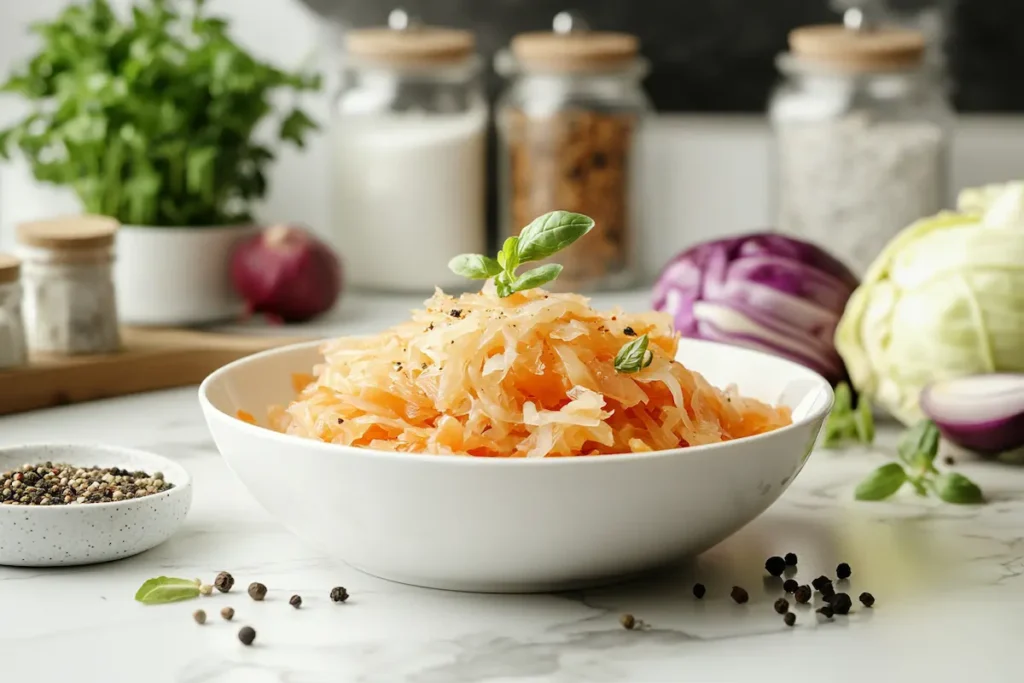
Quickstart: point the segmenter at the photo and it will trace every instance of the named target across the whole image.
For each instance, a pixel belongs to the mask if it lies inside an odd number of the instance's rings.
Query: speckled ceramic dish
[[[84,444],[33,444],[0,449],[0,474],[28,463],[57,462],[86,467],[116,467],[134,471],[161,472],[174,487],[164,492],[136,499],[105,503],[53,506],[0,505],[0,565],[37,567],[93,564],[129,557],[154,547],[171,537],[184,521],[191,505],[192,483],[188,472],[175,462],[151,453],[123,448]]]

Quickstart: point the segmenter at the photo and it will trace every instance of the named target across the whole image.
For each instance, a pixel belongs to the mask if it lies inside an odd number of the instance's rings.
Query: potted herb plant
[[[37,53],[3,85],[3,91],[21,96],[31,105],[28,115],[0,133],[0,154],[21,154],[37,181],[71,188],[87,213],[111,216],[123,224],[118,234],[115,275],[121,319],[133,324],[192,324],[231,317],[242,309],[228,277],[229,253],[238,239],[254,229],[251,208],[267,192],[266,168],[274,159],[273,149],[261,141],[269,119],[275,119],[277,139],[300,146],[315,123],[297,106],[278,113],[272,103],[281,96],[319,88],[317,76],[288,73],[255,58],[230,38],[225,20],[204,13],[204,1],[141,0],[123,16],[113,11],[107,0],[85,0],[64,9],[55,19],[32,27],[42,41]]]

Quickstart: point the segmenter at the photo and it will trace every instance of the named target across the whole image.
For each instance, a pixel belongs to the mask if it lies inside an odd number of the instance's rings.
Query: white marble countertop
[[[418,589],[371,578],[305,547],[259,508],[218,457],[190,388],[0,418],[0,446],[48,440],[100,441],[151,450],[179,461],[195,476],[195,503],[183,529],[171,541],[142,555],[111,564],[70,569],[0,569],[0,680],[44,682],[57,681],[216,683],[429,682],[650,681],[918,681],[1019,681],[1021,656],[1016,650],[1024,632],[1024,471],[1016,466],[963,459],[955,465],[981,484],[991,501],[985,506],[960,508],[902,495],[888,503],[855,503],[851,492],[855,482],[882,461],[896,430],[883,427],[874,450],[816,453],[787,493],[757,521],[695,561],[629,584],[571,594],[527,596],[470,595]],[[764,580],[764,558],[792,551],[800,555],[799,578],[804,583],[846,561],[854,567],[849,593],[873,592],[878,605],[820,625],[810,610],[799,608],[796,628],[787,628],[771,606],[781,590]],[[212,578],[219,570],[231,571],[240,585],[231,594],[149,608],[133,602],[134,591],[146,579],[160,575]],[[265,603],[250,601],[243,586],[259,580],[271,589]],[[624,611],[650,624],[648,631],[627,632],[618,625]],[[245,649],[235,637],[242,624],[258,630],[256,645]],[[352,597],[344,606],[330,603],[327,592],[335,585],[345,585]],[[749,589],[751,602],[738,607],[727,596],[734,583]],[[698,580],[708,585],[708,597],[696,602],[689,589]],[[195,625],[190,613],[201,606],[211,617],[206,626]],[[236,619],[229,625],[216,615],[227,604],[236,608]],[[286,602],[293,592],[305,601],[298,612]]]

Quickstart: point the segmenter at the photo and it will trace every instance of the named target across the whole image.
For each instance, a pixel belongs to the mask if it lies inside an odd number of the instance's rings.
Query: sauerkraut
[[[674,360],[678,343],[669,314],[592,310],[585,297],[534,289],[500,298],[486,289],[455,298],[439,291],[408,321],[375,336],[336,339],[322,345],[323,362],[308,376],[299,376],[298,397],[288,405],[270,408],[270,426],[281,432],[337,444],[389,451],[486,457],[555,457],[642,452],[722,442],[770,431],[791,423],[790,411],[713,387],[701,376]],[[612,363],[621,346],[646,333],[654,362],[637,373],[623,374]]]

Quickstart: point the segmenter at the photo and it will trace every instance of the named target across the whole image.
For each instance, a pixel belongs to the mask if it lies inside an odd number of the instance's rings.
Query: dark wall
[[[661,111],[719,112],[761,112],[776,77],[773,59],[785,47],[787,31],[801,24],[838,21],[839,15],[828,0],[577,0],[574,4],[551,0],[396,0],[402,7],[425,22],[472,28],[477,34],[482,50],[490,55],[516,32],[549,28],[552,16],[564,9],[580,10],[594,28],[631,31],[641,36],[644,52],[654,65],[646,86]],[[982,112],[1024,111],[1024,0],[890,0],[889,7],[914,21],[916,11],[933,10],[936,19],[941,19],[941,42],[955,102],[961,111]],[[392,6],[380,0],[303,0],[315,10],[352,26],[383,25]]]

